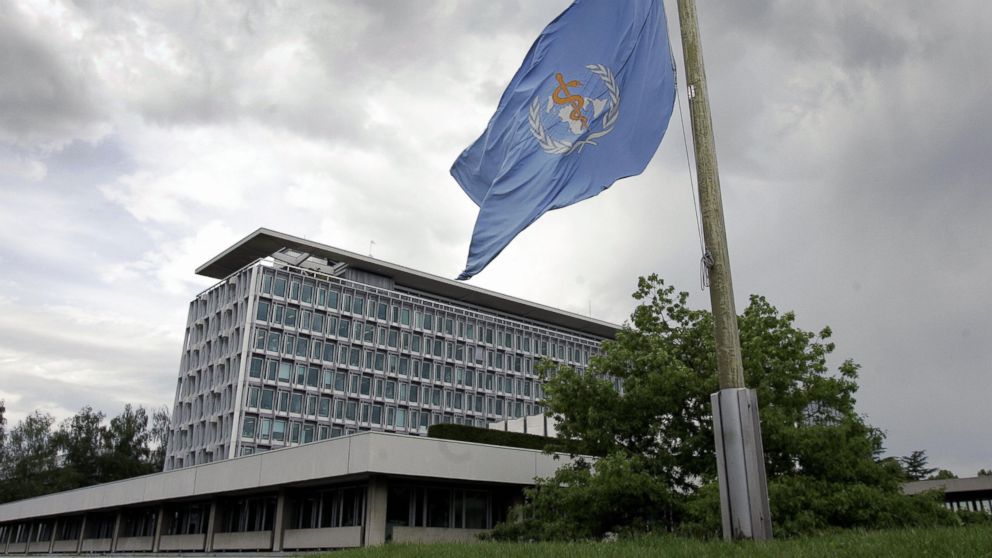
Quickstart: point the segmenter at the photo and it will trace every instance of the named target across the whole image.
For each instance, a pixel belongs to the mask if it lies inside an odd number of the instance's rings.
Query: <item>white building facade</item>
[[[367,431],[423,435],[431,424],[452,423],[480,426],[541,413],[542,385],[535,366],[543,357],[584,369],[604,339],[614,336],[616,325],[513,298],[277,232],[261,228],[196,270],[220,281],[190,303],[165,467],[165,471]]]

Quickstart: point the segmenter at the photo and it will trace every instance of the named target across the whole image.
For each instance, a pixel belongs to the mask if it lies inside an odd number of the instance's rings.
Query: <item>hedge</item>
[[[547,437],[521,433],[496,430],[456,424],[437,424],[429,427],[427,436],[435,438],[470,442],[528,449],[542,450],[554,440]]]

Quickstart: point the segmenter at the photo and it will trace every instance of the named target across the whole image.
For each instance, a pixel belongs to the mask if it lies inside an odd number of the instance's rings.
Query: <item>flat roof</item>
[[[549,477],[560,467],[572,461],[567,454],[550,455],[534,450],[379,432],[364,432],[294,447],[280,449],[197,466],[148,475],[0,504],[0,522],[18,521],[32,518],[216,496],[233,493],[266,491],[285,486],[310,485],[324,481],[344,482],[374,475],[513,485],[533,485],[535,477]]]
[[[259,228],[196,269],[197,274],[222,280],[256,260],[267,257],[285,247],[337,262],[344,262],[350,267],[392,278],[397,285],[435,295],[460,302],[532,319],[575,331],[606,338],[613,338],[620,326],[614,324],[491,291],[370,257],[364,256],[317,242],[263,228]]]
[[[949,494],[984,491],[992,491],[992,476],[978,476],[974,477],[947,479],[939,479],[916,481],[906,483],[902,485],[902,489],[905,494],[916,494],[932,490],[940,489]]]

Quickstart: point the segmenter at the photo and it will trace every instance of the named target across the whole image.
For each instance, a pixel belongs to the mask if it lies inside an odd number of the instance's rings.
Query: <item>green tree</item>
[[[977,476],[992,476],[992,470],[982,469],[981,469],[977,472]]]
[[[63,421],[59,428],[53,435],[52,441],[62,456],[64,473],[74,486],[88,486],[102,481],[101,458],[106,430],[103,424],[104,414],[86,406],[70,418]]]
[[[51,429],[55,419],[47,413],[35,412],[27,417],[10,430],[3,462],[0,466],[0,501],[6,502],[60,490],[69,485],[59,473],[58,458],[58,446],[54,443]]]
[[[949,470],[945,469],[939,469],[936,473],[927,478],[930,480],[941,480],[954,479],[958,478],[956,474]]]
[[[522,521],[497,531],[496,536],[535,538],[553,537],[555,530],[540,528],[554,521],[583,525],[581,532],[570,532],[561,536],[601,536],[604,532],[639,526],[662,526],[714,534],[720,530],[710,394],[718,390],[711,313],[687,307],[688,293],[678,293],[656,276],[640,279],[634,298],[640,302],[629,322],[590,364],[584,374],[565,366],[542,363],[548,412],[558,420],[559,449],[576,454],[605,456],[613,473],[627,475],[634,483],[608,478],[583,463],[564,468],[529,492],[517,516]],[[826,360],[834,349],[829,327],[815,334],[797,327],[792,312],[781,313],[763,297],[753,295],[739,320],[746,383],[758,391],[773,518],[778,533],[796,533],[834,526],[870,527],[948,521],[949,513],[930,501],[912,501],[900,494],[901,470],[893,461],[880,459],[884,434],[864,421],[854,408],[859,366],[848,359],[831,371]],[[665,488],[665,495],[643,499],[643,504],[622,509],[612,505],[550,506],[544,493],[561,502],[586,500],[572,492],[590,492],[605,501],[623,496],[631,484]],[[625,462],[626,468],[613,467],[614,462]]]
[[[915,450],[910,455],[899,458],[903,468],[906,478],[913,480],[922,480],[933,474],[938,469],[927,467],[928,459],[925,450]]]
[[[162,406],[154,411],[152,417],[152,425],[150,431],[150,438],[154,447],[151,451],[150,460],[153,468],[157,471],[162,471],[164,467],[168,441],[168,437],[171,430],[171,416],[168,407]]]
[[[148,415],[143,407],[132,408],[128,403],[122,412],[111,420],[104,436],[105,451],[102,455],[103,477],[101,482],[106,482],[156,472],[155,466],[151,460],[151,450],[149,446],[151,434],[148,428]]]

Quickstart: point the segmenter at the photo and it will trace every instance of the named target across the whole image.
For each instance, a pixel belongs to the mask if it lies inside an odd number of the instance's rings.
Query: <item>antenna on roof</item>
[[[370,240],[369,245],[369,257],[372,257],[372,248],[375,243],[375,241],[374,240]]]

